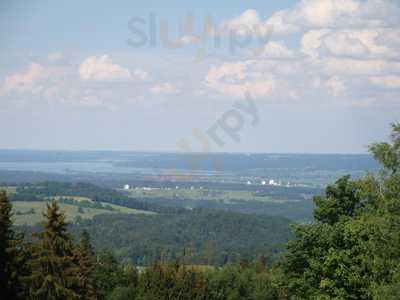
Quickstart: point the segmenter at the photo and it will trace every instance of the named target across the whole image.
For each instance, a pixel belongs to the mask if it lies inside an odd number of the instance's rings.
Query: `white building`
[[[281,184],[277,182],[276,181],[272,179],[270,180],[269,181],[269,185],[278,186]]]
[[[129,190],[130,188],[131,187],[127,184],[125,185],[124,185],[123,189],[125,190]]]

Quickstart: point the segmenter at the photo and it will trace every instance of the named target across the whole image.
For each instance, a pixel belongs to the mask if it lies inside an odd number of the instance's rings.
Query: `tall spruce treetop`
[[[87,230],[83,230],[80,237],[80,250],[88,257],[92,259],[94,259],[94,250],[91,244],[90,237],[90,236]]]
[[[77,267],[74,262],[72,239],[68,233],[64,214],[59,211],[59,205],[55,202],[47,205],[47,210],[44,216],[46,219],[44,223],[44,232],[39,235],[41,242],[38,246],[31,267],[32,271],[31,282],[31,295],[33,299],[48,299],[61,300],[78,299],[78,292],[77,284],[78,280],[76,274]]]
[[[44,224],[43,241],[47,249],[52,251],[56,256],[72,255],[73,246],[71,237],[68,232],[67,225],[65,219],[65,215],[59,211],[59,205],[55,202],[50,203],[52,204],[47,204],[47,211],[43,214],[46,219]]]
[[[77,272],[79,291],[79,297],[86,300],[97,299],[93,273],[95,265],[95,254],[92,246],[90,242],[90,238],[89,233],[85,230],[83,230],[80,237],[80,242],[79,246],[76,250],[75,258],[78,266]]]

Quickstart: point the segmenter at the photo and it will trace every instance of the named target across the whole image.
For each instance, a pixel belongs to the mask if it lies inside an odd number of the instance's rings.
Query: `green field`
[[[43,213],[46,209],[46,202],[42,201],[16,201],[12,202],[14,213],[13,217],[16,225],[32,225],[41,222],[43,219]],[[92,208],[83,208],[83,213],[78,213],[78,206],[74,205],[59,203],[61,211],[65,213],[67,221],[73,221],[78,215],[83,219],[90,219],[97,215],[102,214],[113,214],[117,213],[130,214],[156,214],[149,211],[138,210],[116,205],[105,203],[103,203],[110,206],[115,210],[111,210]],[[34,213],[27,213],[33,208]],[[17,216],[17,211],[19,213]]]
[[[0,191],[6,191],[7,194],[14,194],[16,191],[16,187],[14,186],[0,186]]]
[[[279,200],[264,196],[255,196],[252,191],[228,190],[223,190],[193,189],[175,189],[160,188],[156,189],[152,189],[148,190],[140,189],[135,189],[129,190],[129,196],[136,198],[159,198],[174,199],[197,200],[213,200],[230,201],[228,200],[237,201],[260,201],[267,202],[280,203],[287,202],[284,200]]]

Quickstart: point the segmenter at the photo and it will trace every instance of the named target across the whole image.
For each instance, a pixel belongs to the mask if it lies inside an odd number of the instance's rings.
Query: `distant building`
[[[251,181],[247,181],[247,185],[251,185],[252,184]]]
[[[281,186],[282,184],[282,182],[281,181],[277,182],[275,180],[271,179],[268,184],[274,186]]]
[[[125,185],[124,185],[123,189],[125,190],[129,190],[130,188],[131,187],[127,184]]]
[[[262,183],[262,185],[266,185],[266,181],[262,181],[261,185]]]

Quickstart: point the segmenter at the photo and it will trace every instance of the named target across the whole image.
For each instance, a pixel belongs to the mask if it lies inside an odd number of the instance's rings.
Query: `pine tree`
[[[0,193],[0,294],[6,299],[18,299],[22,297],[21,293],[22,291],[20,281],[20,277],[23,273],[24,268],[22,267],[24,258],[22,250],[22,238],[18,238],[11,228],[12,226],[12,206],[7,197],[6,192],[2,191]]]
[[[78,299],[77,288],[78,284],[78,280],[76,275],[77,267],[74,263],[73,248],[72,240],[67,230],[67,225],[65,221],[65,217],[59,210],[59,206],[55,201],[47,205],[47,212],[43,215],[46,219],[44,223],[44,232],[39,235],[40,243],[36,247],[31,264],[32,274],[30,278],[30,297],[33,299],[46,299],[63,300]]]
[[[85,230],[83,230],[80,237],[80,243],[75,254],[76,263],[78,264],[78,268],[77,272],[79,289],[79,295],[80,299],[97,299],[93,276],[93,271],[95,264],[95,254],[92,246],[90,242],[90,238],[89,233]]]

